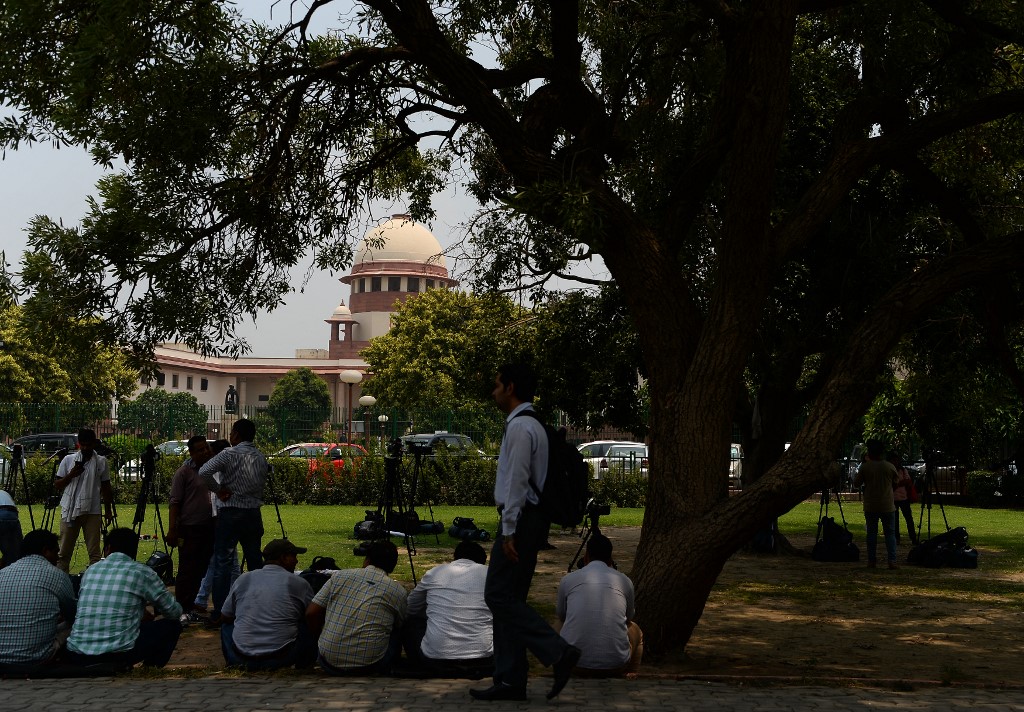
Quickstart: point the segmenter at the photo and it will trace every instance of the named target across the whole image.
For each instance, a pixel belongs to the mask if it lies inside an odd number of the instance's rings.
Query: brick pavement
[[[557,700],[549,703],[543,698],[551,678],[532,678],[527,703],[491,703],[471,701],[466,691],[477,683],[460,680],[277,677],[178,679],[101,678],[86,680],[7,680],[0,682],[1,708],[5,711],[66,709],[75,712],[114,712],[142,710],[217,711],[280,710],[348,710],[354,712],[436,712],[466,708],[520,709],[545,706],[629,712],[658,712],[672,710],[707,712],[863,712],[869,710],[979,712],[1024,710],[1024,691],[930,686],[904,691],[874,688],[788,687],[764,687],[659,679],[617,680],[573,680]]]

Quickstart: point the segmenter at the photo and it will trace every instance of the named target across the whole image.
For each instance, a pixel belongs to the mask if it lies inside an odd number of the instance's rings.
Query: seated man
[[[614,676],[636,671],[642,659],[643,647],[642,631],[631,619],[634,614],[634,588],[629,578],[613,568],[612,545],[609,538],[595,532],[588,542],[584,559],[584,567],[565,576],[560,582],[557,595],[556,612],[562,624],[560,633],[563,638],[583,651],[577,667],[580,672],[604,676]]]
[[[329,674],[390,674],[393,661],[400,655],[400,627],[406,616],[406,590],[389,576],[397,564],[398,553],[394,544],[387,539],[371,542],[362,568],[336,572],[315,596],[306,611],[307,624],[314,637],[319,637],[318,661],[322,669]]]
[[[106,534],[105,558],[86,569],[81,582],[77,616],[68,641],[67,662],[76,665],[107,665],[128,668],[138,662],[148,666],[163,667],[172,655],[181,631],[181,608],[155,572],[147,566],[136,561],[139,537],[132,529],[118,528]],[[145,607],[150,603],[164,619],[154,620]]]
[[[408,620],[406,626],[405,647],[410,660],[421,663],[429,672],[441,676],[467,676],[479,679],[493,672],[492,615],[483,597],[487,571],[485,550],[475,541],[463,541],[456,547],[453,562],[435,567],[425,573],[419,583],[408,596]]]
[[[57,535],[47,530],[35,530],[23,537],[20,560],[0,571],[0,650],[0,673],[29,674],[43,671],[54,660],[67,635],[77,607],[70,577],[56,566],[58,561],[59,541]]]
[[[313,597],[312,587],[304,579],[294,574],[299,554],[308,551],[285,539],[270,541],[263,551],[264,567],[244,574],[233,583],[222,609],[221,639],[223,655],[228,664],[254,670],[272,670],[291,666],[312,667],[316,658],[316,646],[306,627],[305,612]]]

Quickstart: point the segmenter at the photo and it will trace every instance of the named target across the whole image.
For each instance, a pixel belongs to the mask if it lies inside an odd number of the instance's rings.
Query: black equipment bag
[[[812,550],[812,558],[817,561],[828,562],[854,562],[859,561],[860,553],[859,548],[853,542],[853,536],[846,526],[837,524],[832,517],[822,517],[818,525],[819,537]]]
[[[588,488],[590,475],[589,467],[579,451],[566,440],[566,432],[564,428],[557,430],[542,421],[536,412],[528,409],[520,412],[517,416],[528,416],[540,421],[548,438],[548,466],[544,489],[540,490],[531,478],[530,485],[539,496],[539,507],[551,523],[566,527],[575,527],[583,521],[590,495]]]
[[[339,569],[334,559],[330,557],[316,556],[313,559],[308,568],[300,573],[299,576],[309,583],[315,594],[328,582],[331,576],[330,571]]]
[[[164,551],[155,551],[149,558],[146,563],[147,566],[157,573],[163,583],[169,586],[174,584],[175,580],[173,566],[173,562],[170,554]]]
[[[908,555],[908,563],[921,565],[932,568],[947,567],[976,569],[978,565],[978,551],[969,545],[969,536],[965,527],[956,527],[919,543],[911,549]]]

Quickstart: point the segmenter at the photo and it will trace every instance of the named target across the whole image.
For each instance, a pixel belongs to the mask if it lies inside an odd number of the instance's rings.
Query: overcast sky
[[[93,194],[96,181],[102,174],[84,151],[68,148],[56,150],[48,145],[38,144],[6,155],[0,163],[0,192],[3,196],[4,211],[0,211],[0,248],[15,271],[27,246],[26,227],[33,216],[46,215],[67,225],[77,225],[86,209],[86,196]],[[253,356],[291,357],[296,348],[327,348],[330,327],[322,321],[329,317],[341,298],[348,302],[348,288],[337,281],[347,270],[313,272],[304,287],[300,286],[311,262],[307,260],[292,273],[297,292],[285,296],[285,305],[242,328],[241,333],[250,343]],[[430,227],[443,248],[448,248],[462,236],[461,226],[471,215],[474,203],[465,195],[453,191],[434,200],[437,217]],[[275,5],[271,0],[240,0],[236,6],[247,16],[276,25],[287,20],[289,0],[282,0]],[[329,6],[321,11],[321,29],[336,14]],[[381,206],[381,215],[404,211],[404,205]],[[454,277],[459,278],[457,267],[449,258],[448,265]],[[339,11],[345,8],[345,3],[339,3]]]

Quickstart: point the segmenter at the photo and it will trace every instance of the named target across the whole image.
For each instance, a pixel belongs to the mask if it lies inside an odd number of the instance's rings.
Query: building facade
[[[155,380],[140,383],[135,395],[149,388],[192,393],[211,413],[211,431],[223,408],[229,389],[233,391],[234,402],[241,411],[266,405],[277,381],[287,373],[301,367],[308,368],[327,382],[335,409],[348,410],[361,394],[361,382],[350,386],[346,380],[354,370],[362,380],[370,375],[360,353],[372,338],[389,332],[391,316],[397,305],[429,289],[457,287],[458,282],[449,276],[441,245],[429,230],[406,215],[393,216],[369,232],[357,246],[352,270],[339,280],[350,289],[349,306],[343,299],[326,320],[327,348],[297,348],[293,358],[244,357],[236,359],[203,356],[177,344],[161,344],[155,352],[160,374]]]

